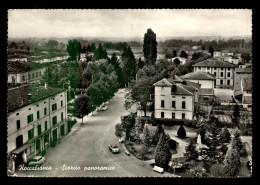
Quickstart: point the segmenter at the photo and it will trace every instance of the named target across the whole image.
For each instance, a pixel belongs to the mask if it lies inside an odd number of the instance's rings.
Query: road
[[[143,162],[137,159],[133,155],[127,156],[124,152],[124,144],[118,144],[121,151],[119,154],[112,154],[108,149],[108,145],[118,143],[118,139],[115,135],[115,124],[120,122],[120,117],[129,113],[124,107],[124,96],[125,92],[124,89],[120,89],[115,95],[108,106],[108,110],[97,113],[92,117],[82,126],[80,126],[80,122],[74,126],[71,133],[59,144],[57,144],[55,148],[50,148],[45,155],[46,161],[42,166],[50,166],[53,170],[35,171],[18,171],[17,176],[30,176],[53,177],[140,177],[147,176],[145,177],[162,176],[169,176],[173,177],[173,175],[168,173],[160,174],[153,171],[148,162]],[[111,167],[112,170],[84,170],[84,167]],[[80,170],[62,170],[63,165],[77,167]]]

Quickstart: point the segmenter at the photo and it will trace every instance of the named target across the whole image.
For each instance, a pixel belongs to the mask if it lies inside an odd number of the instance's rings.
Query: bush
[[[240,156],[243,157],[247,157],[248,154],[246,148],[245,144],[243,144],[243,146],[241,150],[240,151]]]
[[[164,125],[167,126],[180,125],[184,125],[188,127],[191,127],[196,128],[196,120],[182,120],[174,119],[160,118],[156,118],[156,124]]]
[[[225,169],[223,165],[216,163],[218,164],[214,164],[214,165],[210,167],[210,172],[213,176],[214,177],[224,177],[225,175]]]
[[[181,125],[178,130],[177,133],[179,138],[183,138],[182,139],[186,137],[186,132],[183,126]]]

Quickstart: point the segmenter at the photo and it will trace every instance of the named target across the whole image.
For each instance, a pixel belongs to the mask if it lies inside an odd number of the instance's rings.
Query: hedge
[[[184,126],[196,128],[196,125],[197,121],[195,120],[190,120],[174,119],[160,118],[156,118],[156,123],[159,124],[167,126],[180,125],[184,125]]]

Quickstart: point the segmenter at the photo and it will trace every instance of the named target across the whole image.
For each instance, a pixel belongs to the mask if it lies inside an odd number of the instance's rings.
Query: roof
[[[236,65],[233,64],[225,61],[214,59],[208,59],[197,63],[192,66],[194,67],[198,67],[196,66],[201,67],[231,67],[235,68]]]
[[[199,89],[198,94],[201,95],[214,95],[214,89],[212,88],[209,89],[205,88],[201,88],[203,89]]]
[[[215,77],[212,75],[202,71],[194,71],[196,72],[192,72],[182,76],[181,77],[185,79],[196,80],[215,80]]]
[[[8,112],[12,112],[16,110],[26,106],[30,104],[34,103],[47,98],[54,95],[64,91],[64,89],[59,88],[49,87],[46,89],[45,90],[44,86],[39,86],[31,84],[24,84],[14,85],[8,84]],[[28,95],[31,94],[31,97]]]
[[[166,79],[171,83],[173,84],[178,83],[182,83],[183,81],[179,76],[175,75],[173,76],[175,77]]]
[[[193,90],[191,89],[192,87],[181,84],[175,84],[174,86],[173,84],[172,91],[172,95],[186,95],[190,96],[193,95]]]
[[[16,73],[30,71],[30,65],[27,64],[22,62],[8,62],[8,73]]]
[[[170,87],[172,86],[172,82],[171,84],[166,78],[163,78],[163,79],[153,84],[153,86],[157,86]]]
[[[235,71],[237,73],[252,73],[252,68],[236,68]]]
[[[185,81],[184,83],[189,86],[191,86],[197,89],[200,89],[201,85],[201,84],[189,81]]]
[[[230,51],[228,50],[222,50],[222,53],[230,53]]]
[[[243,91],[251,91],[252,89],[252,78],[246,78],[242,80]]]

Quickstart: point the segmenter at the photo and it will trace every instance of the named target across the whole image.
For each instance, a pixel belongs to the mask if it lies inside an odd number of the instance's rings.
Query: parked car
[[[36,165],[40,165],[44,163],[45,162],[45,158],[41,156],[37,156],[35,157],[30,161],[28,165],[31,166]]]
[[[125,151],[126,155],[128,155],[129,157],[130,153],[126,150]]]
[[[155,171],[159,173],[164,173],[164,169],[158,166],[154,166],[153,169]]]
[[[104,111],[108,109],[109,108],[105,105],[101,107],[100,110]]]
[[[108,147],[111,152],[114,153],[119,153],[119,147],[117,145],[111,146],[113,145],[109,145]]]

